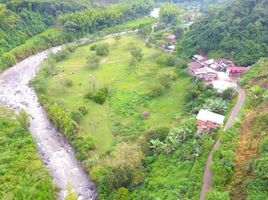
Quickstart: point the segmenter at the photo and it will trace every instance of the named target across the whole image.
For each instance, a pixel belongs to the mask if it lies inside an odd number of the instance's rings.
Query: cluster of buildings
[[[209,59],[200,55],[194,55],[191,61],[188,65],[188,71],[190,75],[203,80],[207,82],[212,82],[210,81],[218,80],[219,76],[219,72],[227,71],[226,72],[226,74],[230,77],[237,77],[247,69],[246,67],[241,67],[235,66],[233,62],[229,60],[223,58],[215,59]]]
[[[213,85],[214,89],[217,89],[218,91],[222,91],[228,88],[236,88],[236,84],[233,80],[240,76],[243,72],[248,69],[245,67],[235,66],[233,62],[229,60],[223,58],[215,59],[209,59],[201,55],[194,55],[191,61],[188,65],[188,72],[190,75],[206,82]],[[196,117],[196,121],[198,129],[198,133],[209,132],[213,130],[218,127],[222,126],[224,122],[224,116],[216,113],[211,112],[207,110],[201,109]]]

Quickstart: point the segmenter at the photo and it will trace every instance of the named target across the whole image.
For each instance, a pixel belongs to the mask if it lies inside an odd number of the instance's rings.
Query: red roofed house
[[[241,74],[242,73],[247,70],[247,67],[229,66],[231,67],[227,67],[227,74],[230,76],[240,76]]]
[[[176,35],[172,34],[169,34],[167,37],[168,40],[171,41],[175,41],[176,39]]]
[[[198,127],[198,132],[208,132],[213,130],[223,125],[225,116],[212,112],[211,112],[207,110],[201,109],[198,114],[196,118],[196,123]]]

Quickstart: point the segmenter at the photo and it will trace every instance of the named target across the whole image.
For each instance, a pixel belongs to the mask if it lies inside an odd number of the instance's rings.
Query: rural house
[[[167,41],[168,40],[172,42],[176,40],[176,35],[172,34],[169,34],[167,37]]]
[[[234,66],[234,63],[232,61],[222,58],[218,58],[220,59],[215,59],[215,63],[218,65],[219,69],[224,70],[228,67],[230,66]]]
[[[223,125],[225,116],[203,109],[201,109],[198,114],[196,118],[197,121],[196,122],[198,127],[198,131],[199,133],[204,132],[208,132],[213,130]]]
[[[210,82],[214,80],[217,80],[218,76],[217,72],[214,70],[210,68],[206,67],[196,70],[195,74],[194,75],[196,78],[204,80],[206,82]]]
[[[243,72],[247,70],[247,67],[229,66],[231,67],[227,67],[227,74],[230,76],[235,77],[240,76]]]
[[[192,59],[193,62],[196,62],[200,64],[204,65],[204,63],[207,59],[207,58],[200,55],[194,55]]]

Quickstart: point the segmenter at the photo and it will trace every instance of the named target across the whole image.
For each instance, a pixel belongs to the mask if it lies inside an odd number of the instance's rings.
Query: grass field
[[[173,81],[171,87],[166,90],[162,96],[150,99],[146,97],[152,85],[155,84],[157,76],[162,73],[174,73],[174,68],[168,67],[161,67],[155,61],[156,56],[161,52],[158,49],[145,47],[145,42],[135,35],[123,36],[117,43],[112,37],[100,42],[107,42],[110,46],[110,52],[107,57],[102,57],[100,67],[96,70],[92,70],[87,67],[87,57],[95,52],[89,50],[92,44],[77,48],[68,58],[61,62],[57,63],[57,67],[63,71],[48,81],[48,97],[54,101],[63,104],[72,111],[84,106],[89,110],[88,114],[85,116],[79,126],[80,130],[79,134],[85,137],[89,135],[93,138],[98,153],[102,154],[111,150],[117,140],[118,136],[127,136],[140,135],[146,130],[163,126],[170,126],[176,115],[182,111],[183,107],[183,100],[186,86],[189,82],[189,78],[181,78]],[[96,88],[108,87],[110,96],[103,105],[99,105],[92,101],[86,100],[84,97],[86,93],[92,90],[92,82],[96,83]],[[142,49],[144,56],[143,60],[133,70],[129,66],[131,56],[127,47],[130,42]],[[146,121],[141,117],[141,113],[145,111],[149,112],[150,116]],[[72,87],[67,87],[63,84],[66,80],[70,80],[74,83]]]

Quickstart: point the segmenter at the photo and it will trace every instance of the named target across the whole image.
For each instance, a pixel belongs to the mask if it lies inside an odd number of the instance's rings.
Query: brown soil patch
[[[233,181],[231,185],[230,199],[235,200],[245,200],[246,198],[246,194],[242,187],[244,182],[250,176],[251,176],[250,172],[247,171],[248,166],[248,162],[251,160],[255,160],[258,156],[258,154],[257,150],[259,142],[259,138],[257,137],[256,137],[252,139],[251,132],[251,128],[252,120],[254,119],[255,113],[254,111],[250,110],[251,111],[247,111],[243,122],[239,130],[240,134],[240,138],[238,143],[238,147],[236,151],[235,160],[236,167],[235,170]]]

